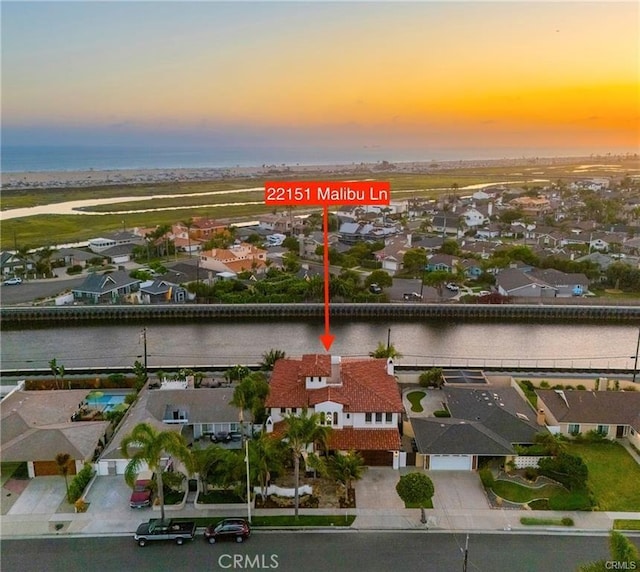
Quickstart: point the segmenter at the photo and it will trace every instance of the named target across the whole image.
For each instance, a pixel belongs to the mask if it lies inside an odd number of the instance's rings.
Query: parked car
[[[410,292],[412,293],[404,293],[402,298],[406,301],[414,300],[412,301],[422,300],[423,296],[421,294],[414,292]]]
[[[130,508],[143,508],[151,505],[153,494],[153,472],[149,471],[143,471],[137,476],[130,499]]]
[[[459,286],[454,283],[446,283],[445,286],[449,291],[454,292],[459,292]]]
[[[220,431],[214,434],[211,434],[210,439],[211,441],[215,443],[222,442],[228,442],[232,440],[232,438],[231,434],[225,431]]]
[[[12,277],[7,279],[2,283],[5,285],[18,285],[22,284],[22,279],[18,277]]]
[[[196,521],[180,522],[176,520],[171,520],[163,522],[159,519],[151,519],[149,522],[139,525],[133,538],[141,548],[149,541],[171,540],[175,541],[178,545],[182,545],[185,540],[193,540],[196,532]]]
[[[374,294],[378,294],[382,293],[382,288],[378,285],[379,284],[373,283],[369,286],[369,291]]]
[[[242,542],[250,536],[251,532],[249,523],[245,520],[240,518],[229,518],[221,521],[216,525],[210,525],[205,530],[204,537],[206,541],[212,544],[222,540],[234,540],[239,543]]]

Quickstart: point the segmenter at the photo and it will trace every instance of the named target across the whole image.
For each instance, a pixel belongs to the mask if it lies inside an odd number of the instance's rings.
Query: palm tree
[[[249,442],[250,467],[253,473],[254,479],[258,481],[261,491],[261,495],[264,501],[267,494],[267,488],[271,479],[272,473],[282,470],[284,459],[285,450],[282,442],[271,435],[263,431],[258,438]]]
[[[203,449],[195,449],[191,450],[187,466],[190,474],[197,474],[200,482],[200,489],[202,494],[207,493],[207,485],[214,474],[216,465],[222,461],[221,454],[222,448],[215,445],[211,445]]]
[[[184,437],[177,432],[169,431],[159,431],[147,423],[139,423],[133,429],[130,434],[125,436],[121,443],[121,449],[125,457],[130,460],[125,469],[125,480],[132,487],[139,470],[146,464],[155,474],[161,513],[161,521],[165,521],[164,495],[162,477],[162,460],[164,456],[169,455],[188,464],[190,455]]]
[[[54,376],[55,385],[56,389],[59,389],[57,377],[60,370],[59,369],[56,358],[54,358],[49,361],[49,366]]]
[[[62,389],[63,387],[64,389],[64,378],[66,371],[64,366],[63,365],[59,365],[61,366],[58,366],[58,372],[60,376]],[[69,389],[71,389],[71,385],[69,381]]]
[[[367,467],[361,454],[355,451],[350,451],[346,454],[336,454],[331,457],[328,465],[331,476],[345,487],[345,499],[348,505],[351,495],[353,481],[361,479]]]
[[[369,356],[375,358],[390,358],[394,359],[401,358],[402,354],[395,348],[394,344],[390,344],[386,345],[381,342],[379,342],[375,350],[371,352],[369,352]]]
[[[267,352],[263,353],[262,358],[263,358],[260,364],[260,368],[265,371],[272,371],[276,362],[281,359],[285,359],[286,355],[285,351],[277,349],[271,349]]]
[[[240,423],[244,426],[244,410],[250,409],[252,414],[252,423],[255,422],[257,416],[264,407],[264,403],[269,391],[269,386],[263,373],[259,372],[254,372],[245,376],[234,389],[231,405],[238,407]]]
[[[308,413],[307,409],[303,409],[302,414],[298,415],[291,414],[285,416],[286,428],[283,438],[293,457],[294,467],[295,495],[294,500],[295,512],[295,516],[298,517],[299,509],[299,483],[300,461],[300,456],[306,456],[308,445],[318,443],[325,447],[332,427],[321,425],[321,415],[318,413]]]
[[[63,476],[65,481],[66,491],[67,500],[69,501],[69,491],[68,476],[70,468],[69,467],[69,463],[71,459],[71,455],[67,453],[58,453],[55,458],[55,461],[58,468],[59,473]]]

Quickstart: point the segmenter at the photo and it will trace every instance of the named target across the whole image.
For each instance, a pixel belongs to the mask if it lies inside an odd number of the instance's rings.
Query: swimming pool
[[[102,410],[104,413],[112,410],[120,404],[125,403],[125,398],[128,393],[114,392],[116,393],[108,392],[98,392],[103,394],[94,396],[91,392],[85,398],[85,402],[91,407]]]

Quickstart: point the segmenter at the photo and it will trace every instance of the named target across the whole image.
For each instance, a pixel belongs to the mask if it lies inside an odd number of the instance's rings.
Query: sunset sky
[[[559,154],[636,151],[640,145],[639,40],[640,11],[638,2],[360,2],[233,2],[102,2],[2,2],[2,144],[112,144],[272,146],[356,148],[377,147],[392,150],[531,150]]]

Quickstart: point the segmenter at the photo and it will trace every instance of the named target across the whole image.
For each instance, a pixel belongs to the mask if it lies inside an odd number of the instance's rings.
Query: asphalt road
[[[207,545],[200,534],[193,542],[179,547],[173,543],[153,543],[141,548],[129,537],[87,538],[59,538],[24,540],[2,540],[1,554],[2,572],[84,572],[91,570],[197,572],[201,570],[271,570],[317,572],[391,572],[454,572],[463,570],[465,535],[423,531],[413,532],[302,532],[294,533],[257,531],[244,544],[226,543]],[[472,572],[495,572],[499,570],[519,572],[572,572],[582,563],[608,557],[607,536],[580,536],[497,534],[471,534],[469,538],[467,571]],[[638,537],[633,540],[640,545]]]
[[[55,296],[80,284],[86,279],[86,274],[80,277],[69,279],[64,279],[29,281],[24,282],[20,285],[8,286],[4,284],[0,285],[0,303],[7,306],[19,304],[29,303],[35,300]]]

